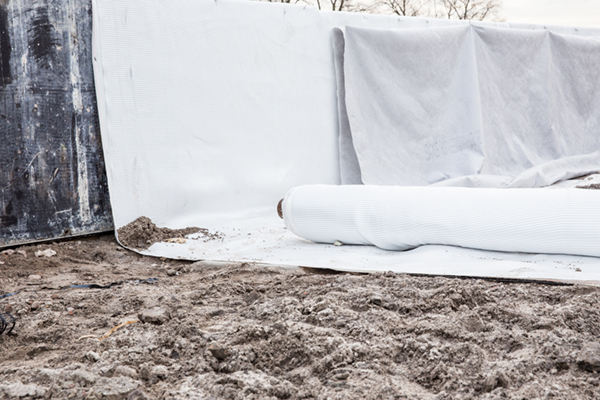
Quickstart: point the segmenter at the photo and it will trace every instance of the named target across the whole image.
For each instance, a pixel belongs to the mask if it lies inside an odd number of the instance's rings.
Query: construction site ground
[[[143,256],[120,247],[111,233],[79,239],[18,247],[0,253],[0,296],[17,293],[0,299],[0,311],[7,322],[16,319],[11,334],[0,334],[0,399],[34,398],[73,399],[550,399],[600,399],[600,290],[593,286],[548,284],[408,275],[390,273],[354,274],[304,268],[287,269],[257,265],[178,261]]]

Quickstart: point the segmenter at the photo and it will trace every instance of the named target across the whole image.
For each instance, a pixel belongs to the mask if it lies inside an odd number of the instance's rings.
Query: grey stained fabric
[[[343,39],[340,31],[334,31],[334,49],[343,79],[345,96],[339,103],[347,109],[348,127],[340,126],[340,154],[351,160],[350,151],[355,150],[363,183],[386,185],[441,185],[487,187],[537,187],[600,170],[600,38],[565,35],[543,30],[508,29],[486,26],[465,25],[453,27],[391,30],[346,27]]]

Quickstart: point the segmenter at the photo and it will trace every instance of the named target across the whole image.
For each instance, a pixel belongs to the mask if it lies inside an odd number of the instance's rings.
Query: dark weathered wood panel
[[[0,247],[13,244],[112,230],[112,219],[99,128],[92,69],[92,24],[91,1],[65,0],[0,0]]]

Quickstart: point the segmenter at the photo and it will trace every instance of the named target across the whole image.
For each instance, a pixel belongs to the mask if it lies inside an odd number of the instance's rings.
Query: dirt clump
[[[184,239],[188,235],[200,233],[200,238],[205,241],[210,240],[218,240],[222,238],[222,234],[218,232],[211,233],[208,229],[195,227],[189,227],[182,229],[158,228],[148,217],[142,216],[125,226],[118,229],[117,232],[119,240],[126,247],[138,250],[146,250],[153,244],[159,242],[176,239]]]
[[[600,399],[600,290],[591,286],[559,286],[383,273],[369,274],[325,273],[316,269],[283,269],[246,264],[225,264],[166,260],[142,256],[119,247],[111,234],[77,241],[20,247],[27,257],[19,253],[0,255],[0,294],[17,293],[0,299],[0,313],[8,309],[17,321],[11,335],[0,335],[0,399],[34,398],[141,399],[457,399]],[[124,283],[105,289],[85,287],[58,289],[77,284],[94,283],[105,285],[116,281]],[[31,257],[34,252],[50,248],[57,253],[51,257]]]
[[[596,190],[600,189],[600,183],[591,183],[593,184],[583,185],[576,186],[576,188],[585,189],[591,189]]]

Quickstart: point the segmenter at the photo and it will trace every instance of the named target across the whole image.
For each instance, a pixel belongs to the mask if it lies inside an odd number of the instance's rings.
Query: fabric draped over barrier
[[[512,278],[600,281],[600,259],[594,257],[493,252],[438,245],[425,245],[409,251],[388,251],[372,246],[335,246],[308,242],[291,233],[277,216],[274,206],[292,187],[317,184],[363,183],[423,186],[445,184],[482,187],[537,187],[600,169],[598,158],[598,30],[506,24],[472,24],[460,21],[324,12],[305,6],[241,1],[181,0],[158,2],[143,0],[93,0],[94,24],[94,71],[103,147],[116,230],[145,215],[158,226],[176,229],[195,226],[219,233],[214,240],[193,235],[177,243],[156,243],[140,253],[173,258],[252,262],[319,267],[350,271],[384,271]],[[560,183],[554,187],[585,185],[600,182],[594,175],[581,181]],[[519,53],[511,56],[508,47],[517,45]],[[445,68],[443,80],[435,68]]]
[[[349,27],[335,32],[334,43],[338,76],[343,73],[343,87],[338,98],[341,116],[348,116],[340,125],[341,160],[357,160],[358,164],[345,166],[366,184],[391,185],[441,185],[487,187],[539,187],[600,170],[600,63],[600,38],[576,36],[545,31],[467,25],[441,28],[390,30]],[[348,179],[342,173],[343,183],[358,183],[356,178]]]

